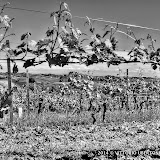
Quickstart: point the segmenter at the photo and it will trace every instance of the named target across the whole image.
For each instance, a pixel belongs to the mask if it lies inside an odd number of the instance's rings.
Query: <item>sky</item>
[[[71,12],[72,16],[88,17],[93,18],[103,18],[104,20],[113,21],[143,26],[160,29],[159,12],[160,1],[158,0],[106,0],[66,0],[65,2],[67,3]],[[12,49],[20,43],[20,37],[23,33],[30,32],[31,34],[31,40],[37,41],[44,38],[47,28],[53,24],[53,19],[51,19],[49,14],[45,13],[39,13],[8,9],[5,9],[5,14],[12,18],[13,17],[15,18],[10,33],[14,33],[17,35],[10,38]],[[120,69],[122,70],[122,74],[125,74],[127,68],[129,71],[129,76],[137,76],[140,70],[144,72],[144,76],[156,76],[160,77],[160,71],[158,70],[154,71],[149,65],[135,64],[122,64],[118,66],[111,66],[109,69],[106,64],[98,64],[88,67],[81,65],[71,65],[61,68],[62,67],[53,66],[50,69],[47,63],[45,63],[37,67],[28,67],[30,73],[43,73],[64,74],[68,72],[73,70],[83,72],[92,71],[94,75],[117,75]],[[43,11],[52,12],[58,10],[60,1],[58,0],[10,0],[10,7],[22,8],[26,9]],[[156,31],[148,30],[137,28],[131,28],[135,34],[137,38],[146,38],[148,33],[153,36],[153,38],[157,40],[155,44],[156,48],[159,48],[160,40],[160,32]],[[135,45],[134,44],[133,40],[129,39],[123,34],[116,34],[116,38],[119,40],[118,47],[119,50],[128,50]],[[79,28],[83,32],[88,32],[88,27],[84,25],[85,19],[81,19],[73,17],[73,22],[75,26]],[[101,32],[106,22],[94,22],[95,27],[97,32]],[[0,61],[0,64],[2,64],[3,68],[2,72],[6,72],[6,61]],[[24,70],[23,65],[20,61],[18,64],[20,72],[25,72],[25,68]],[[126,32],[127,30],[126,26],[121,26],[120,24],[119,29]],[[118,54],[123,56],[127,56],[127,52],[120,51]],[[0,5],[2,5],[8,1],[5,0],[1,0]],[[6,56],[1,53],[0,58],[4,58]],[[148,42],[144,43],[147,47]],[[111,24],[114,26],[116,24]]]

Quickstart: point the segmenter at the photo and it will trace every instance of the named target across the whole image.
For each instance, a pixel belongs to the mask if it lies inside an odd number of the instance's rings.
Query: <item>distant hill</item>
[[[69,81],[70,76],[79,75],[80,75],[84,78],[87,78],[88,76],[87,74],[75,72],[69,72],[69,74],[60,75],[50,74],[29,74],[31,79],[35,80],[35,82],[39,85],[45,86],[43,87],[46,88],[48,87],[51,88],[54,86],[62,85],[64,83],[68,83]],[[96,82],[108,82],[110,80],[114,82],[114,81],[119,82],[117,81],[121,82],[121,78],[127,79],[125,78],[127,77],[123,77],[115,76],[108,75],[106,76],[92,76],[92,80]],[[19,73],[13,76],[12,77],[12,82],[20,86],[25,85],[26,85],[26,73]],[[7,73],[0,73],[0,80],[6,80],[7,82]],[[156,79],[155,78],[149,77],[143,77],[144,80],[148,82],[151,81],[155,80]],[[137,80],[138,79],[143,79],[140,77],[129,77],[129,80],[132,81],[132,82]],[[159,81],[160,81],[160,80],[158,77],[156,80]],[[32,87],[32,88],[34,87],[30,84]]]

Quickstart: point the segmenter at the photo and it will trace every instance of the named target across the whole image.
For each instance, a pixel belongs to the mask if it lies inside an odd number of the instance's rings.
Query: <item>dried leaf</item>
[[[101,36],[98,34],[96,34],[96,38],[101,39]]]
[[[85,40],[89,40],[87,39],[82,39],[80,43],[84,42]]]
[[[63,11],[63,14],[65,14],[71,18],[72,20],[72,14],[71,13],[67,11]]]
[[[95,29],[96,28],[91,27],[90,30],[91,33],[94,33]]]
[[[25,48],[21,48],[22,52],[25,53],[26,51],[26,49]]]
[[[152,67],[155,71],[157,69],[157,65],[155,64],[151,64]]]
[[[56,26],[57,24],[57,19],[55,15],[54,16],[54,22]]]
[[[22,50],[18,51],[18,53],[15,49],[14,51],[14,55],[17,56],[23,53]]]
[[[33,53],[32,52],[34,51],[29,48],[27,48],[27,52]]]
[[[68,26],[70,28],[74,27],[73,26],[71,19],[67,18],[65,22],[65,26]]]
[[[87,22],[86,21],[84,25],[87,23],[88,25],[91,25],[91,21],[90,21],[89,17],[86,16],[87,20]]]
[[[27,44],[24,42],[18,46],[17,47],[17,48],[21,48],[25,46]]]
[[[69,11],[70,11],[67,3],[64,2],[63,4],[66,10],[67,9]]]
[[[102,38],[104,38],[109,32],[110,34],[110,31],[106,31],[103,36]]]
[[[9,40],[5,40],[7,41],[3,44],[2,45],[1,49],[3,50],[7,48],[10,48],[10,44]]]
[[[50,17],[52,17],[56,15],[58,15],[59,12],[58,11],[56,12],[52,12],[50,15]]]
[[[12,69],[14,74],[18,73],[18,65],[17,67],[16,63],[14,63],[13,69]]]
[[[31,33],[28,32],[24,34],[21,36],[21,41],[22,41],[29,38],[30,35],[31,37]]]
[[[47,32],[46,33],[47,37],[49,37],[54,34],[55,30],[55,28],[51,29],[48,28]]]

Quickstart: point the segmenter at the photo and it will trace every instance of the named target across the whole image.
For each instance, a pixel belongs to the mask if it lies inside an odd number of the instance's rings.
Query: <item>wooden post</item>
[[[11,95],[9,95],[8,99],[11,103],[10,104],[10,124],[12,127],[13,123],[13,109],[12,100],[11,86],[11,69],[10,62],[10,58],[7,58],[7,62],[8,76],[8,92],[11,93]]]
[[[37,92],[36,87],[37,89],[36,84],[36,82],[34,82],[34,107],[35,105],[34,112],[37,110],[35,110],[36,106],[37,97],[36,96]]]
[[[26,97],[27,103],[27,110],[29,116],[29,108],[30,110],[29,103],[30,105],[29,100],[29,76],[28,69],[26,69],[26,87],[27,93]]]
[[[127,111],[129,108],[128,95],[128,90],[129,86],[128,81],[128,69],[126,70],[126,74],[127,78],[126,76],[127,80]]]

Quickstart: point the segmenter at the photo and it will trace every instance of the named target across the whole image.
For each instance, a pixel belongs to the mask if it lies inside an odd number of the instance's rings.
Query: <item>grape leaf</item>
[[[155,64],[151,64],[152,67],[155,71],[157,69],[157,65]]]
[[[31,37],[31,33],[28,32],[24,34],[21,36],[21,41],[22,41],[27,38],[27,40],[30,35]]]
[[[31,59],[26,60],[23,66],[25,68],[27,68],[31,66],[34,66],[35,58]]]
[[[25,47],[26,43],[24,42],[22,43],[18,46],[17,47],[18,49],[24,47]]]
[[[13,67],[13,72],[14,74],[18,73],[18,65],[17,67],[16,62]]]

